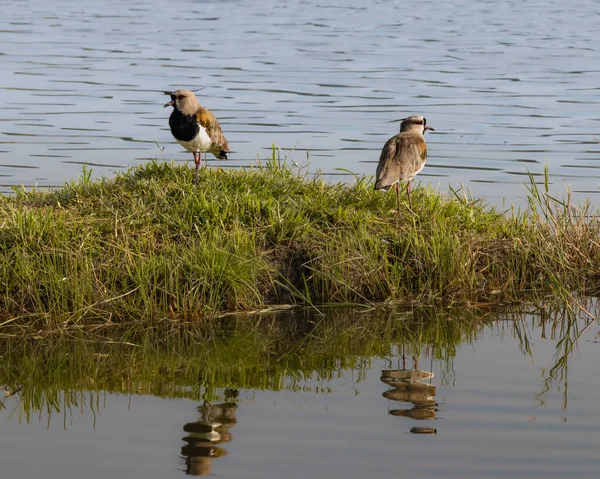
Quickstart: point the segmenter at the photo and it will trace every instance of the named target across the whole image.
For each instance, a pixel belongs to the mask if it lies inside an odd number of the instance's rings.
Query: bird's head
[[[427,130],[436,131],[432,127],[428,125],[424,117],[415,115],[416,116],[410,116],[402,119],[396,120],[393,122],[401,121],[400,132],[407,132],[409,131],[414,132],[418,132],[423,135]]]
[[[197,101],[195,94],[191,91],[187,90],[176,90],[170,94],[171,100],[164,105],[164,107],[172,106],[178,110],[185,114],[194,114],[198,106]]]

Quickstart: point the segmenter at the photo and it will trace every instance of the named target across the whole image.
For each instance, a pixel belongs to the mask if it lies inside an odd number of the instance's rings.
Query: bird
[[[387,189],[394,185],[396,189],[398,205],[400,211],[399,181],[407,181],[407,192],[410,210],[412,206],[410,191],[411,180],[423,169],[427,156],[427,150],[424,135],[427,130],[436,131],[428,125],[425,118],[421,116],[414,115],[397,121],[401,121],[400,132],[386,142],[381,152],[375,178],[374,190]]]
[[[214,114],[199,104],[193,91],[180,89],[170,93],[171,100],[163,107],[173,106],[173,110],[169,119],[170,130],[176,141],[193,154],[196,167],[194,183],[198,184],[198,172],[202,159],[202,153],[211,153],[218,159],[227,159],[227,155],[230,151],[228,143]]]

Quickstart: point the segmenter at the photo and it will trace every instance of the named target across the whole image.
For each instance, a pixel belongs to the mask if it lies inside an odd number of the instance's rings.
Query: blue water
[[[394,1],[320,3],[312,0],[284,2],[192,1],[73,2],[56,0],[23,2],[6,0],[0,24],[0,190],[7,192],[13,185],[57,186],[80,175],[83,163],[91,164],[95,175],[107,175],[152,158],[190,161],[192,156],[174,142],[168,130],[165,89],[206,87],[198,94],[201,103],[216,112],[233,151],[227,164],[242,167],[268,155],[274,142],[289,160],[329,174],[328,179],[353,181],[340,167],[361,174],[373,175],[381,147],[399,126],[388,122],[410,114],[423,114],[437,132],[427,135],[430,160],[418,179],[443,191],[462,186],[495,204],[523,204],[528,170],[539,176],[548,162],[554,195],[563,196],[568,183],[576,201],[596,201],[600,174],[598,92],[600,83],[598,1],[584,0],[572,5],[557,1],[478,1],[450,0],[413,3]]]

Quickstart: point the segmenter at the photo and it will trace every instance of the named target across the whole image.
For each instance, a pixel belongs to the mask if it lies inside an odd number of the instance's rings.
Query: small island
[[[195,186],[191,168],[171,162],[150,162],[109,178],[94,180],[86,169],[79,180],[50,191],[15,189],[15,194],[0,198],[0,322],[13,325],[40,324],[53,326],[86,322],[175,319],[206,320],[223,314],[289,307],[295,305],[401,304],[496,305],[525,301],[545,301],[550,297],[569,298],[573,292],[581,293],[597,287],[600,268],[599,222],[587,209],[553,199],[530,178],[528,208],[521,212],[502,212],[466,197],[444,194],[422,186],[413,189],[412,207],[397,208],[396,194],[374,191],[371,177],[356,177],[352,183],[332,183],[279,161],[274,154],[265,164],[242,169],[202,168]]]

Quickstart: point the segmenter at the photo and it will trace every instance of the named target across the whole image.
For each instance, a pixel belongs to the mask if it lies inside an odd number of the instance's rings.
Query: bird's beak
[[[425,125],[424,128],[426,130],[435,131],[435,129],[428,125]]]
[[[163,106],[165,107],[172,106],[174,105],[174,101],[172,100],[170,101]]]

